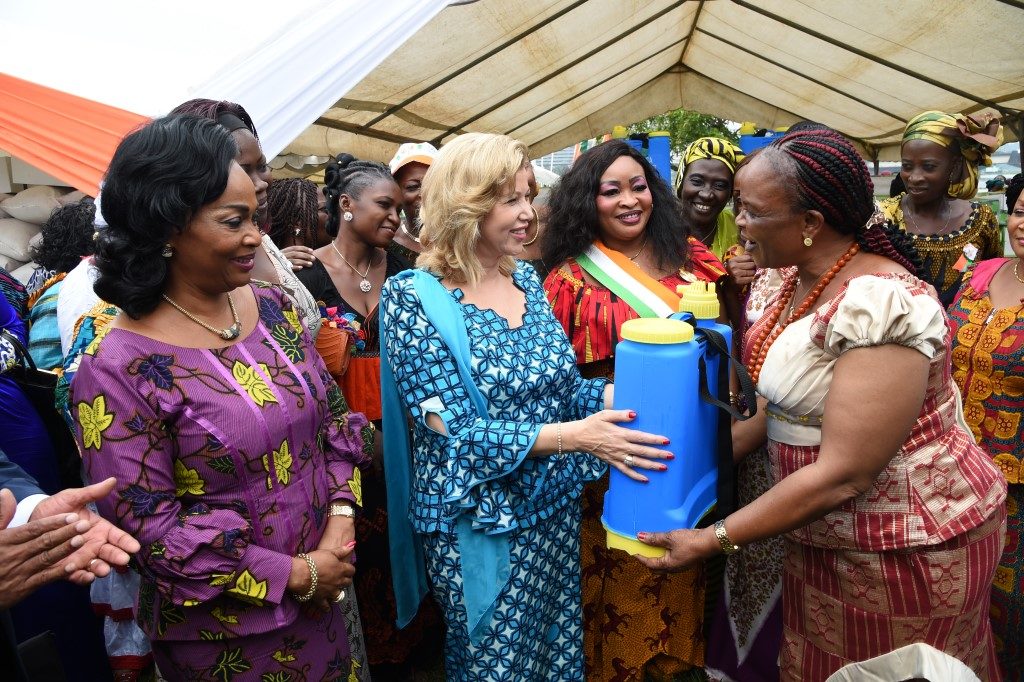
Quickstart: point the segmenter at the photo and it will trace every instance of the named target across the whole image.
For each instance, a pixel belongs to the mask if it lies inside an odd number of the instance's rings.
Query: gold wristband
[[[306,593],[302,595],[295,595],[294,597],[298,602],[303,603],[310,601],[313,597],[316,591],[318,584],[318,575],[316,565],[312,558],[307,554],[301,553],[297,556],[304,560],[309,568],[311,579],[310,587]]]
[[[558,451],[557,453],[558,457],[562,457],[564,453],[563,454],[562,431],[562,423],[558,422],[556,425],[557,445]]]
[[[740,551],[741,547],[735,544],[728,535],[725,528],[725,519],[717,521],[714,525],[714,532],[722,550],[725,555],[730,555]]]

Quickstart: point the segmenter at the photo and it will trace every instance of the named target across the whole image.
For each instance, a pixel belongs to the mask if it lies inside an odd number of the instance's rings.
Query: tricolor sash
[[[637,265],[622,253],[610,249],[599,242],[595,242],[576,258],[577,263],[590,275],[633,308],[639,316],[645,318],[658,317],[664,318],[678,312],[679,297],[667,287],[646,273]]]

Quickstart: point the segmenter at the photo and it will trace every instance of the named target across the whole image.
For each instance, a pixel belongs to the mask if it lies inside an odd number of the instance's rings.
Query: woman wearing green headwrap
[[[724,259],[727,250],[740,240],[733,213],[726,206],[732,197],[732,181],[736,166],[743,156],[741,149],[726,140],[714,137],[703,137],[694,141],[686,148],[676,179],[676,193],[684,207],[684,220],[692,236],[699,240],[720,259]]]
[[[901,175],[907,192],[881,202],[881,207],[887,218],[912,237],[923,262],[922,277],[936,288],[944,306],[950,306],[960,286],[962,274],[971,263],[1002,255],[1002,232],[995,216],[988,206],[971,201],[978,189],[978,166],[991,164],[990,154],[1002,144],[1002,131],[997,119],[989,117],[981,121],[962,114],[952,115],[936,111],[927,111],[909,121],[903,135],[901,151],[902,162]]]

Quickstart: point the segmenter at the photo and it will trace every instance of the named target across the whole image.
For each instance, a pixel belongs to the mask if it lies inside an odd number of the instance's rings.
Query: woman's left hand
[[[675,572],[683,570],[698,562],[711,557],[718,551],[719,546],[716,539],[713,546],[709,545],[707,537],[710,529],[680,529],[665,533],[638,533],[637,537],[640,542],[651,546],[662,547],[668,550],[662,557],[654,558],[639,556],[634,557],[653,571],[666,572]]]
[[[300,245],[294,245],[283,248],[282,252],[289,261],[292,267],[293,271],[298,271],[312,266],[316,259],[312,248]]]
[[[348,548],[348,546],[355,538],[354,518],[342,516],[334,516],[329,518],[326,529],[316,549],[323,550],[340,551]],[[354,556],[349,558],[354,564]]]

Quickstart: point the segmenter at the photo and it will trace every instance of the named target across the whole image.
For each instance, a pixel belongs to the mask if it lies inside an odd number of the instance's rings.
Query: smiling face
[[[422,182],[429,166],[419,162],[410,162],[399,169],[395,175],[395,180],[402,191],[403,203],[403,210],[411,228],[415,226],[421,204],[421,196]]]
[[[907,189],[908,196],[916,205],[924,205],[946,197],[951,178],[958,169],[959,158],[951,149],[927,140],[917,139],[903,143],[901,150],[901,177]]]
[[[247,173],[233,161],[225,190],[217,199],[201,208],[192,218],[182,233],[176,234],[169,240],[174,252],[169,264],[171,277],[178,281],[187,283],[209,293],[227,292],[249,283],[255,260],[255,251],[262,241],[256,221],[257,205],[255,189]]]
[[[341,211],[350,211],[353,215],[353,220],[347,224],[352,234],[370,246],[384,248],[390,244],[399,226],[399,217],[398,213],[403,201],[402,193],[397,184],[389,178],[381,178],[363,188],[358,200],[343,194],[340,198]]]
[[[802,243],[804,225],[795,209],[784,177],[763,157],[757,157],[737,171],[735,178],[736,220],[745,249],[758,268],[780,268],[796,264],[804,254],[800,249],[806,250]]]
[[[652,212],[653,200],[652,194],[642,167],[639,163],[629,156],[620,156],[601,174],[596,201],[599,235],[604,242],[614,248],[616,244],[630,243],[643,235]]]
[[[680,197],[683,203],[686,220],[691,227],[702,233],[713,224],[730,199],[732,192],[733,175],[726,164],[716,159],[698,159],[685,166],[685,174],[680,187]]]
[[[502,191],[496,204],[479,222],[479,237],[476,248],[477,255],[481,262],[495,261],[503,256],[520,257],[524,251],[524,244],[529,238],[530,226],[533,216],[529,183],[529,171],[524,168],[516,173],[513,183]]]

